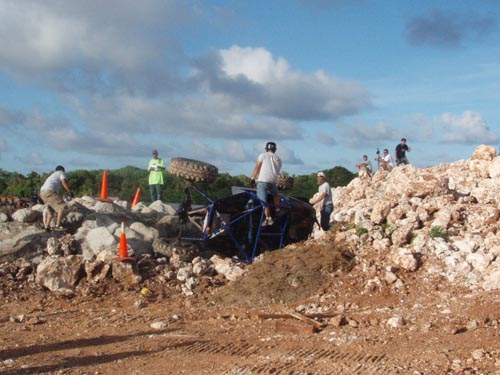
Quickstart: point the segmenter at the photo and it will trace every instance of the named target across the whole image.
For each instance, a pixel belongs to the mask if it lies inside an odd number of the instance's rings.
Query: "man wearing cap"
[[[40,196],[45,204],[48,206],[48,211],[43,221],[44,227],[47,232],[51,230],[50,225],[55,211],[57,213],[56,226],[52,229],[62,230],[61,223],[64,213],[65,203],[61,195],[59,194],[61,186],[72,196],[73,196],[67,180],[64,167],[60,165],[55,168],[55,170],[45,181],[40,190]]]
[[[330,217],[333,210],[333,205],[331,188],[329,184],[326,180],[326,175],[322,172],[317,172],[317,181],[319,186],[317,194],[309,201],[313,206],[319,203],[321,217],[320,222],[321,228],[326,232],[330,227]]]
[[[163,176],[163,172],[166,168],[164,159],[158,158],[158,151],[153,149],[152,154],[152,158],[149,162],[148,166],[149,176],[149,185],[150,189],[151,201],[154,202],[162,199],[162,192],[164,183]]]

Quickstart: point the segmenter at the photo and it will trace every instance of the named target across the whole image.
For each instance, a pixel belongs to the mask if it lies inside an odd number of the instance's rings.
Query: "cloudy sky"
[[[251,174],[256,158],[268,140],[277,142],[285,173],[306,174],[340,165],[353,170],[364,153],[373,159],[377,148],[393,150],[403,136],[412,149],[408,159],[419,168],[469,158],[479,144],[500,145],[500,2],[493,0],[382,0],[138,0],[0,0],[0,169],[22,173],[51,171],[59,163],[70,169],[115,169],[130,165],[145,168],[154,148],[168,163],[171,157],[185,157],[205,161],[232,175]]]

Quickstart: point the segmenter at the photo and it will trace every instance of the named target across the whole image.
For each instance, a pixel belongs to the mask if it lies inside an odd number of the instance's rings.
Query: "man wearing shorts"
[[[260,200],[266,203],[267,201],[267,193],[273,196],[275,206],[279,206],[281,200],[277,188],[278,176],[281,170],[282,162],[280,158],[275,154],[276,150],[276,144],[273,142],[268,142],[265,148],[266,152],[260,154],[251,177],[253,181],[257,180],[257,195]],[[265,226],[270,226],[274,224],[273,219],[272,219],[269,206],[266,204],[264,211],[265,215],[265,219],[262,225]]]
[[[40,196],[49,209],[46,217],[44,217],[44,226],[46,231],[51,231],[50,224],[52,220],[54,212],[57,212],[56,225],[55,229],[62,229],[61,224],[64,212],[65,203],[61,195],[59,194],[61,186],[72,196],[72,193],[67,180],[64,167],[59,165],[51,175],[46,180],[42,186],[40,192]]]

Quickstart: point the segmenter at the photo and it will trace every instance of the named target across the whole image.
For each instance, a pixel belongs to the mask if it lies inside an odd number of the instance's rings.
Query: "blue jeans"
[[[260,182],[258,182],[257,185],[257,191],[256,191],[258,198],[264,202],[267,202],[267,195],[268,193],[272,195],[274,197],[278,195],[277,185],[272,183]]]
[[[330,223],[329,225],[331,213],[333,212],[333,205],[329,204],[324,206],[323,207],[321,211],[321,217],[320,221],[321,227],[324,231],[326,231],[330,229]]]
[[[153,184],[148,186],[150,186],[151,201],[154,202],[162,199],[162,191],[163,185],[159,184]]]

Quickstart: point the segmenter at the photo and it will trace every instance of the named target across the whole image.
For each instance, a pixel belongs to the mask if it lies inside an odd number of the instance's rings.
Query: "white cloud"
[[[499,134],[491,130],[486,121],[479,112],[466,111],[461,115],[457,116],[450,113],[444,113],[436,119],[436,125],[438,129],[438,134],[441,134],[440,139],[442,143],[460,143],[467,144],[490,143],[497,143],[500,139]]]
[[[165,154],[184,149],[178,142],[187,138],[203,140],[191,152],[202,160],[219,160],[225,163],[253,163],[256,156],[240,145],[246,141],[267,140],[300,140],[309,121],[324,121],[357,114],[371,107],[371,98],[363,84],[334,76],[321,70],[303,72],[294,67],[283,57],[275,57],[267,48],[241,47],[236,45],[209,53],[202,50],[198,59],[188,60],[178,38],[182,30],[179,26],[204,18],[208,7],[197,2],[146,0],[139,4],[131,0],[42,2],[35,0],[0,0],[0,39],[9,41],[0,48],[0,74],[12,82],[16,92],[11,94],[20,103],[16,109],[0,107],[0,128],[12,139],[22,136],[38,153],[47,157],[51,153],[75,155],[81,152],[80,163],[102,156],[121,161],[120,157],[148,155],[152,144],[164,139]],[[289,166],[304,163],[293,151],[281,147],[280,154]],[[231,151],[226,158],[216,143]],[[195,70],[192,76],[185,75],[189,67]],[[331,145],[336,139],[324,137]],[[5,152],[5,143],[0,145],[0,152]]]
[[[274,59],[270,52],[262,48],[232,46],[228,49],[218,51],[213,55],[195,62],[194,77],[212,93],[226,96],[236,106],[254,114],[304,121],[333,119],[358,113],[371,107],[371,99],[366,89],[360,83],[331,76],[320,70],[312,73],[305,73],[291,69],[288,63],[282,58]]]
[[[37,80],[40,86],[59,86],[61,90],[106,89],[164,90],[173,79],[167,63],[171,59],[181,58],[180,51],[176,50],[174,41],[169,36],[170,32],[179,22],[175,14],[181,14],[180,6],[174,2],[155,0],[145,0],[138,7],[136,2],[112,0],[104,2],[93,0],[84,1],[42,2],[34,0],[0,1],[0,40],[10,40],[0,51],[0,65],[14,76],[24,80],[29,79]]]
[[[263,85],[274,82],[278,83],[286,79],[288,75],[294,73],[291,72],[288,63],[282,58],[278,58],[275,62],[271,53],[263,48],[254,48],[233,46],[229,49],[219,51],[223,61],[222,70],[230,77],[234,79],[241,75],[250,80]]]

